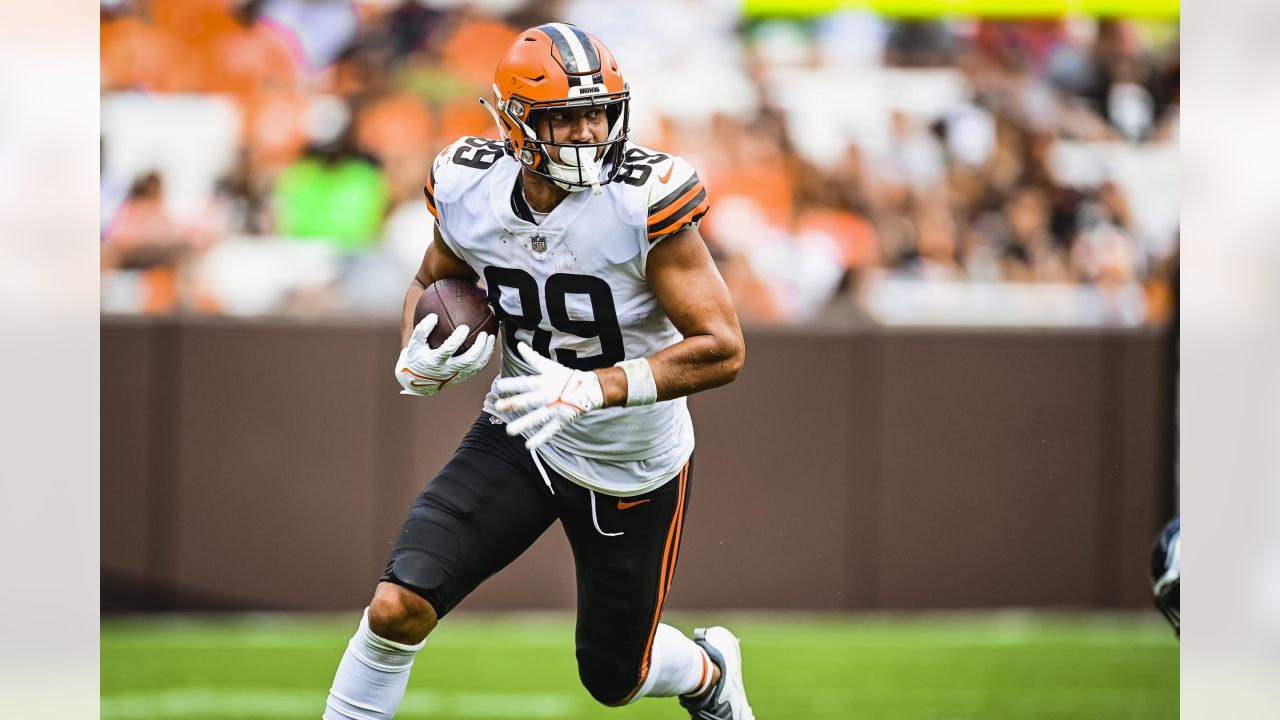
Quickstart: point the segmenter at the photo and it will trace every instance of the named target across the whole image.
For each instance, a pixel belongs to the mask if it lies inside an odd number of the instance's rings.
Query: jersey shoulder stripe
[[[708,201],[706,188],[695,173],[675,191],[650,207],[647,226],[647,234],[651,243],[697,222],[706,214],[710,206]]]
[[[438,220],[439,216],[435,200],[435,164],[434,161],[428,176],[426,185],[423,187],[427,207],[430,213]]]
[[[651,174],[648,183],[648,201],[646,227],[648,240],[653,243],[699,221],[709,208],[706,189],[693,167],[681,157],[670,154],[670,163],[658,163]]]

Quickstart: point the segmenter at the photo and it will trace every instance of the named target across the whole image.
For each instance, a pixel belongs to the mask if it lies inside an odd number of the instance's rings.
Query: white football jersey
[[[599,196],[588,190],[569,194],[539,225],[520,217],[512,200],[521,164],[503,153],[499,142],[468,137],[454,143],[436,158],[424,193],[448,248],[472,267],[485,287],[504,334],[501,377],[534,374],[514,350],[519,341],[569,367],[587,371],[654,354],[682,339],[651,291],[646,278],[646,259],[652,247],[668,235],[699,220],[708,208],[706,191],[692,167],[679,157],[629,145],[620,171]],[[540,457],[562,475],[582,485],[611,495],[630,496],[648,492],[676,475],[693,452],[694,435],[685,397],[641,407],[602,409],[582,416],[538,449]],[[497,395],[491,390],[484,403],[484,410],[507,421],[514,418],[495,409]]]

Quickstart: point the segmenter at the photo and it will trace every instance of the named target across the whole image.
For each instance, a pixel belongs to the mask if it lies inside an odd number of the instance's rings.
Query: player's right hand
[[[458,326],[454,331],[438,348],[432,349],[428,343],[428,338],[438,321],[437,315],[431,312],[416,326],[406,347],[402,349],[396,365],[396,376],[403,389],[401,395],[431,396],[447,385],[465,380],[486,366],[492,354],[497,337],[484,331],[477,335],[471,348],[457,357],[452,356],[471,331],[466,325]]]

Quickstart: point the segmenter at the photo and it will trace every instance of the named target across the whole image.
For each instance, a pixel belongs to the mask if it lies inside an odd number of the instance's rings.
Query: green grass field
[[[1169,719],[1178,717],[1178,646],[1169,629],[1158,616],[1050,616],[1004,613],[927,616],[713,616],[743,637],[744,672],[753,707],[761,720],[804,719],[944,720]],[[101,662],[102,720],[218,720],[319,718],[336,663],[358,617],[235,616],[219,618],[103,620]],[[461,613],[447,619],[418,657],[399,719],[490,720],[688,718],[672,699],[647,699],[620,710],[598,707],[578,684],[573,652],[572,617],[559,615],[484,615]],[[711,616],[672,615],[666,620],[687,632]]]

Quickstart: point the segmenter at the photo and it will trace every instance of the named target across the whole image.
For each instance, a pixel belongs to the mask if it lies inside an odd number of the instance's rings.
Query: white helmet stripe
[[[592,70],[597,70],[602,69],[602,64],[598,53],[586,33],[577,26],[569,25],[568,27],[576,38],[583,49],[585,56],[585,61],[584,72]]]
[[[560,33],[570,48],[573,56],[571,60],[573,67],[568,69],[572,72],[584,73],[593,69],[586,50],[583,46],[573,28],[563,23],[549,23],[543,28],[551,28]],[[567,62],[571,59],[566,57]]]

